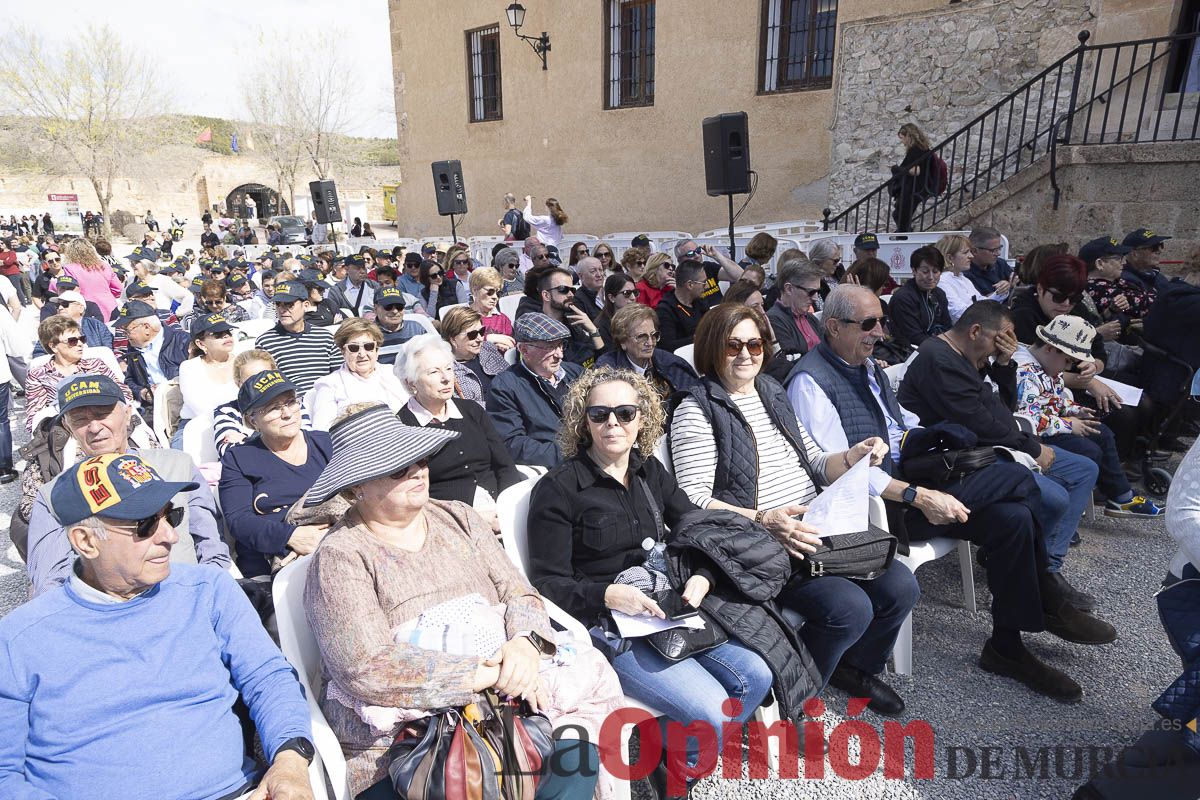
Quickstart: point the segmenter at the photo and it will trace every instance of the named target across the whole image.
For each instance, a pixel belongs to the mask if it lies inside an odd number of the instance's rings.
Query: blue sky
[[[167,3],[132,0],[106,0],[100,3],[71,0],[45,0],[41,2],[13,4],[6,10],[6,24],[24,25],[52,42],[62,42],[89,20],[108,23],[127,44],[138,42],[146,48],[159,67],[159,73],[167,82],[174,101],[169,111],[244,119],[240,72],[248,72],[265,33],[287,40],[303,36],[306,31],[337,29],[345,47],[342,53],[359,89],[350,135],[395,137],[387,0],[260,0],[234,4],[183,2]]]

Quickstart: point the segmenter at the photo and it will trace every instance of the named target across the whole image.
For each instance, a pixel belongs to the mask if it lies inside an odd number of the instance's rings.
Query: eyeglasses
[[[469,259],[454,259],[451,263],[452,266],[469,266],[471,262]]]
[[[86,346],[87,342],[86,336],[82,335],[77,336],[71,336],[59,340],[58,344],[65,344],[71,347],[74,347],[78,345]]]
[[[493,296],[497,295],[499,290],[495,288],[484,288],[479,292],[483,295],[488,296]]]
[[[846,318],[838,318],[838,321],[842,323],[858,325],[863,332],[873,331],[877,326],[886,326],[887,322],[887,314],[870,317],[861,320],[857,320]]]
[[[343,346],[350,353],[355,354],[359,352],[360,348],[367,353],[373,352],[376,350],[377,344],[372,341],[362,343],[349,343]]]
[[[1054,289],[1048,289],[1047,291],[1054,303],[1059,304],[1069,302],[1073,305],[1078,303],[1082,298],[1082,293],[1066,294]]]
[[[683,254],[685,258],[690,259],[694,258],[698,256],[703,256],[703,251],[698,247],[684,252]]]
[[[221,307],[223,308],[227,303],[227,300],[224,298],[218,298],[216,299],[207,299],[203,301],[205,306],[211,308],[214,306]]]
[[[976,249],[982,252],[987,252],[991,253],[995,255],[999,255],[1002,251],[1002,246],[998,246],[993,248],[977,247]]]
[[[532,260],[537,261],[537,260],[548,259],[548,253],[537,253],[532,256]]]
[[[638,298],[640,294],[640,290],[636,289],[629,289],[623,290],[618,293],[628,299],[634,299]]]
[[[404,304],[395,303],[382,306],[383,310],[387,312],[404,311],[406,307]]]
[[[430,271],[428,274],[429,279],[432,280],[441,277],[443,273],[439,270],[440,271]]]
[[[639,344],[645,345],[659,342],[661,337],[657,331],[652,333],[646,333],[638,334],[631,338]]]
[[[233,338],[233,332],[230,330],[222,330],[224,331],[208,332],[207,334],[210,338],[217,339]]]
[[[607,251],[603,252],[596,251],[595,257],[602,259],[610,259],[614,256],[612,253]]]
[[[469,341],[474,341],[484,335],[484,328],[479,328],[463,332],[463,336]]]
[[[1154,252],[1160,252],[1165,249],[1165,245],[1163,243],[1159,243],[1146,248]]]
[[[677,267],[673,264],[668,262],[660,265],[660,270],[668,271],[673,272]]]
[[[130,531],[120,527],[112,526],[108,527],[110,531],[130,536],[136,541],[144,541],[150,538],[156,533],[159,521],[165,518],[170,526],[174,528],[182,524],[185,508],[170,505],[152,516],[137,520],[134,530]]]
[[[300,400],[294,397],[289,400],[278,404],[273,405],[259,413],[258,418],[261,420],[271,420],[279,418],[285,410],[289,410],[294,411],[300,407]]]
[[[742,340],[734,338],[729,338],[726,342],[726,356],[735,357],[739,355],[744,347],[751,356],[758,356],[763,353],[764,345],[764,341],[760,338],[756,338],[748,340]]]
[[[634,261],[635,265],[640,266],[645,266],[647,262],[646,260],[642,259]]]
[[[556,293],[561,296],[572,295],[577,291],[573,286],[561,286],[559,287],[553,287],[549,290]]]
[[[412,464],[389,475],[389,479],[397,481],[405,479],[409,477],[415,472],[428,466],[428,459],[421,459]]]
[[[810,288],[795,284],[786,284],[791,286],[800,292],[807,294],[810,299],[815,298],[820,293],[820,287]]]
[[[587,407],[585,412],[589,421],[595,424],[602,424],[607,423],[611,415],[615,415],[619,424],[629,424],[637,417],[639,410],[638,406],[629,404],[614,407],[597,405]]]

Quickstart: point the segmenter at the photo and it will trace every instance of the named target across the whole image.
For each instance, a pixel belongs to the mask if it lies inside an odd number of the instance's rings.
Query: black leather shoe
[[[1082,688],[1066,674],[1042,662],[1024,648],[1020,657],[1016,659],[1005,657],[994,649],[990,639],[985,643],[979,662],[980,667],[987,672],[1013,678],[1038,693],[1062,702],[1074,703],[1082,699]]]
[[[1076,644],[1098,645],[1110,643],[1117,638],[1117,632],[1112,625],[1076,608],[1068,602],[1063,601],[1055,612],[1044,612],[1044,623],[1047,631],[1062,639]]]
[[[17,479],[18,473],[13,470],[4,470],[0,472],[0,484],[7,484],[12,482]]]
[[[1089,613],[1095,610],[1097,602],[1095,597],[1073,587],[1061,573],[1056,572],[1052,573],[1046,573],[1045,578],[1052,588],[1047,598],[1052,604],[1056,604],[1058,600],[1064,600],[1078,610]]]
[[[657,800],[679,800],[690,797],[693,781],[687,781],[687,787],[684,794],[669,794],[667,786],[668,772],[664,757],[647,778]]]
[[[833,686],[846,692],[852,697],[864,697],[869,698],[868,708],[881,715],[895,717],[903,713],[905,705],[901,697],[891,688],[875,676],[848,665],[840,664],[835,670],[828,683]]]

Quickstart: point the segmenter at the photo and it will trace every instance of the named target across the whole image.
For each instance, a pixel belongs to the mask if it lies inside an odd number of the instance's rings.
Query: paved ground
[[[1069,556],[1068,575],[1077,586],[1101,597],[1101,615],[1118,627],[1119,640],[1105,647],[1069,645],[1045,633],[1029,637],[1032,650],[1069,673],[1085,687],[1085,698],[1078,705],[1066,706],[1041,698],[1012,682],[982,672],[975,663],[989,629],[989,597],[983,572],[975,570],[980,610],[972,615],[961,607],[962,594],[957,561],[953,556],[923,566],[918,575],[924,596],[914,614],[914,674],[888,678],[908,703],[907,720],[925,720],[933,727],[936,778],[925,780],[912,779],[912,752],[904,780],[884,779],[881,770],[864,781],[837,779],[827,764],[825,779],[771,780],[704,780],[695,791],[696,798],[928,798],[932,800],[1068,798],[1088,768],[1091,748],[1113,747],[1129,742],[1157,718],[1148,705],[1176,675],[1179,667],[1158,621],[1153,595],[1175,548],[1161,523],[1131,523],[1100,517],[1082,528],[1084,542]],[[18,482],[0,487],[0,617],[25,599],[27,586],[22,565],[7,536],[8,520],[18,500]],[[843,719],[846,697],[832,689],[826,694],[828,731]],[[1040,748],[1046,748],[1046,778],[1029,778],[1016,749],[1024,746],[1037,774]],[[24,441],[22,400],[14,408],[13,431],[19,445]],[[863,716],[878,732],[884,721],[869,712]],[[984,747],[991,769],[983,776]]]

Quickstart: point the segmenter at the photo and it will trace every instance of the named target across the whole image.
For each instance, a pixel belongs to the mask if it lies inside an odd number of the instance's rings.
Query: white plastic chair
[[[519,359],[519,352],[515,346],[505,351],[503,354],[507,364],[511,365],[516,364]]]
[[[317,800],[328,800],[329,796],[326,790],[326,776],[332,788],[334,800],[348,800],[351,796],[345,759],[340,744],[323,715],[317,701],[322,682],[319,648],[305,616],[303,598],[311,556],[305,556],[286,566],[277,573],[272,584],[272,592],[282,652],[296,670],[308,703],[316,756],[310,766],[310,782]]]
[[[261,318],[257,319],[251,319],[236,323],[232,326],[240,332],[253,339],[273,328],[277,322],[274,318]]]
[[[524,294],[512,294],[501,297],[498,302],[498,307],[501,313],[508,317],[511,322],[515,322],[516,318],[516,310]]]
[[[462,303],[449,305],[440,307],[438,311],[438,319],[443,320],[450,309],[467,306],[470,304]]]
[[[528,560],[527,525],[531,492],[540,476],[525,480],[504,490],[497,499],[497,513],[506,552],[516,567],[528,578],[526,567]],[[572,633],[577,640],[590,646],[591,638],[584,626],[547,598],[543,597],[550,618]],[[756,710],[755,717],[767,728],[779,721],[778,706],[773,702],[768,706],[763,706]],[[779,737],[768,737],[769,767],[778,775],[779,757]],[[624,726],[621,731],[621,753],[625,763],[629,763],[629,742],[633,726]],[[643,710],[655,717],[664,716],[660,712],[629,696],[624,697],[625,706]],[[616,781],[617,797],[626,800],[631,796],[628,782]]]
[[[90,346],[84,348],[82,358],[95,358],[103,361],[118,378],[123,375],[115,354],[111,348],[100,346]]]
[[[180,391],[176,382],[156,385],[152,391],[153,401],[153,418],[152,427],[156,436],[165,446],[169,446],[170,439],[169,400],[173,392]]]
[[[434,324],[434,320],[429,316],[422,314],[414,314],[410,315],[406,315],[405,319],[414,321],[423,326],[428,333],[438,334],[439,333]]]
[[[674,354],[682,359],[695,369],[694,356],[694,344],[687,344],[675,350]]]

